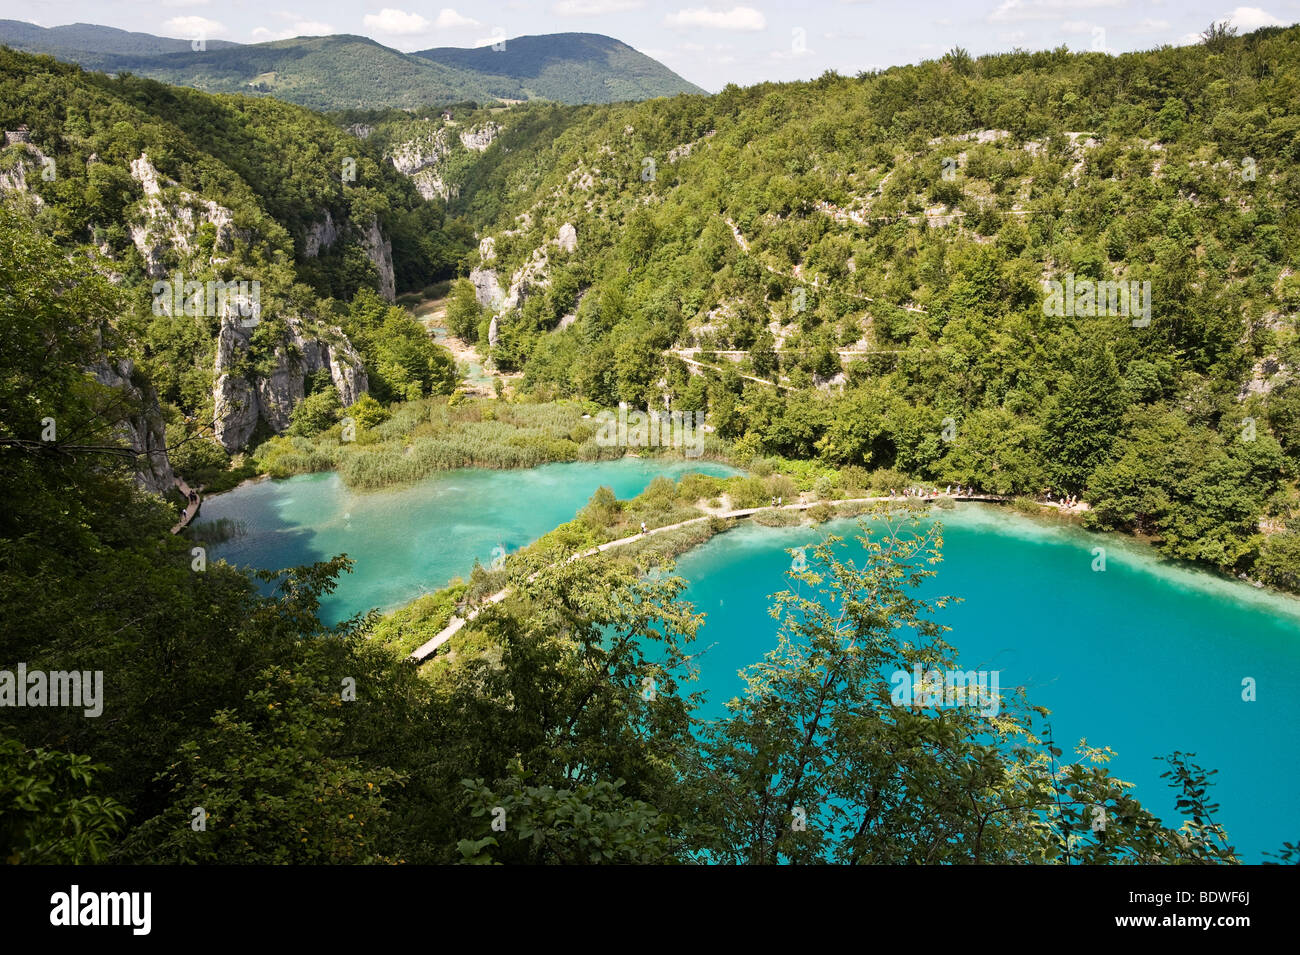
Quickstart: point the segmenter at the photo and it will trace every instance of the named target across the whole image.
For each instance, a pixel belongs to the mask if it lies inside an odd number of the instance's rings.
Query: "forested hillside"
[[[1275,29],[1190,47],[1119,56],[1054,52],[970,58],[958,50],[935,62],[852,78],[828,75],[813,83],[731,88],[712,98],[684,98],[606,109],[575,117],[549,149],[501,158],[494,207],[466,206],[484,236],[472,278],[483,315],[498,313],[497,363],[519,369],[536,394],[579,394],[597,402],[707,409],[719,432],[750,453],[878,468],[1010,494],[1079,493],[1092,503],[1092,523],[1150,533],[1168,553],[1295,586],[1295,536],[1261,534],[1260,520],[1279,526],[1291,520],[1300,447],[1296,325],[1300,122],[1294,114],[1300,31]],[[1051,309],[1049,281],[1137,283],[1130,314]],[[561,231],[576,233],[575,252],[558,250]]]
[[[328,628],[317,617],[321,599],[349,567],[346,557],[262,576],[276,587],[260,596],[251,577],[168,533],[169,509],[133,487],[129,464],[108,452],[114,393],[85,381],[82,370],[113,337],[120,295],[87,254],[71,256],[6,208],[0,213],[0,547],[0,660],[23,662],[30,672],[72,670],[101,676],[99,714],[57,705],[0,709],[0,841],[8,863],[686,863],[867,862],[888,863],[1215,862],[1236,858],[1204,807],[1204,776],[1182,756],[1172,763],[1191,824],[1167,829],[1100,765],[1107,757],[1094,749],[1062,768],[1031,730],[1039,713],[1010,694],[995,722],[968,708],[944,711],[893,705],[885,672],[919,662],[953,667],[955,658],[909,585],[930,575],[942,541],[904,514],[850,566],[821,549],[801,577],[807,597],[782,596],[775,605],[786,643],[765,661],[762,686],[721,721],[699,725],[689,687],[690,646],[701,619],[677,598],[683,582],[647,572],[654,560],[526,561],[511,571],[521,590],[475,622],[493,652],[466,655],[422,674],[377,634],[375,613]],[[80,435],[78,441],[24,442],[12,436],[43,416]],[[844,654],[838,629],[817,602],[823,589],[850,612],[856,653]],[[789,826],[786,805],[821,807],[805,831]],[[1089,828],[1096,805],[1111,813],[1105,833]]]
[[[823,521],[845,489],[948,482],[1008,495],[1079,494],[1092,526],[1139,531],[1171,556],[1297,589],[1296,467],[1300,464],[1300,382],[1296,382],[1300,27],[1118,57],[1057,51],[972,58],[959,50],[919,66],[626,105],[443,108],[327,116],[269,98],[215,95],[0,49],[0,651],[0,694],[16,689],[8,668],[101,674],[103,714],[44,704],[0,709],[0,848],[10,863],[1216,863],[1240,861],[1216,819],[1207,776],[1185,752],[1168,755],[1171,795],[1181,827],[1166,826],[1105,768],[1111,753],[1086,743],[1064,756],[1025,687],[1008,688],[993,719],[972,708],[896,703],[888,672],[962,667],[937,618],[950,599],[920,591],[943,553],[936,513],[913,501],[874,512],[849,560],[828,543],[791,566],[789,588],[771,599],[775,649],[745,671],[745,693],[707,722],[691,687],[698,615],[653,539],[587,560],[565,559],[655,516],[703,515],[722,479],[657,480],[633,503],[602,487],[578,516],[509,560],[395,613],[322,623],[321,603],[351,566],[347,556],[255,575],[209,557],[193,528],[177,534],[171,472],[225,486],[251,475],[339,467],[353,492],[467,463],[527,464],[599,453],[587,416],[617,404],[708,411],[709,450],[754,470],[725,480],[751,505],[811,477]],[[453,277],[446,329],[515,377],[511,392],[466,403],[451,356],[396,297]],[[416,667],[409,646],[495,592],[447,650]],[[202,289],[219,280],[241,290],[215,303]],[[731,526],[714,512],[698,518],[710,534]]]
[[[546,100],[563,103],[602,103],[704,92],[655,60],[610,37],[593,34],[558,34],[509,38],[480,49],[440,48],[405,54],[363,36],[344,35],[299,37],[254,44],[240,44],[204,38],[200,47],[195,40],[157,37],[83,23],[48,29],[16,20],[0,20],[0,43],[27,52],[49,54],[90,69],[113,73],[130,73],[211,92],[269,96],[321,110],[404,108],[414,109],[466,100]]]
[[[404,311],[393,318],[392,341],[377,342],[370,326],[388,321],[359,290],[372,290],[391,302],[396,293],[452,275],[472,240],[466,228],[447,221],[442,202],[426,202],[396,170],[359,140],[307,109],[269,99],[217,96],[131,77],[112,80],[51,60],[0,50],[0,124],[13,134],[0,156],[0,190],[44,232],[67,249],[88,249],[121,293],[116,352],[106,355],[105,377],[140,379],[143,406],[137,429],[151,433],[166,424],[177,441],[188,435],[186,470],[222,464],[226,455],[291,425],[296,403],[315,392],[348,406],[371,389],[385,398],[451,390],[451,360]],[[256,288],[256,312],[235,315],[205,290],[211,282],[245,283],[246,297]],[[171,483],[165,456],[155,455],[151,486],[162,491]]]
[[[490,46],[473,48],[438,48],[419,51],[413,55],[438,63],[491,76],[508,77],[518,83],[513,94],[499,94],[515,99],[544,99],[567,104],[620,102],[705,92],[646,55],[613,38],[596,34],[563,33],[511,38],[498,48]]]

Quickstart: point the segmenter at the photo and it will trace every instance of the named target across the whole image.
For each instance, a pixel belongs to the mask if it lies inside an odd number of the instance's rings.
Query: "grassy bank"
[[[346,485],[354,489],[367,490],[417,481],[439,471],[469,467],[505,469],[532,467],[552,462],[609,460],[624,456],[629,449],[598,444],[597,408],[582,402],[519,403],[477,399],[460,400],[436,397],[391,406],[385,420],[370,424],[356,422],[354,433],[346,433],[341,422],[312,437],[278,436],[264,442],[253,455],[259,471],[276,478],[336,469]],[[706,442],[706,456],[720,456],[722,445]],[[637,453],[652,454],[659,449],[638,447]],[[677,455],[670,448],[663,453]]]

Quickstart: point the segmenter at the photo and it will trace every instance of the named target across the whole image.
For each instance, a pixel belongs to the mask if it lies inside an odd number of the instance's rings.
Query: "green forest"
[[[1172,829],[1110,772],[1105,748],[1063,749],[1024,690],[1005,695],[1000,714],[893,704],[887,671],[960,665],[936,617],[953,598],[917,596],[943,559],[943,529],[914,504],[867,510],[848,561],[829,538],[771,599],[776,648],[745,671],[745,691],[707,721],[689,677],[701,615],[685,601],[668,552],[565,559],[642,521],[669,524],[725,486],[697,476],[658,483],[629,503],[602,488],[573,522],[505,564],[395,612],[323,623],[320,601],[346,582],[348,556],[256,574],[206,559],[201,536],[170,532],[182,506],[133,479],[151,454],[124,437],[122,421],[158,417],[175,471],[216,491],[252,476],[335,470],[358,491],[462,466],[517,467],[602,456],[584,414],[626,404],[708,412],[708,454],[750,470],[725,487],[742,504],[814,488],[823,501],[916,481],[1034,499],[1049,489],[1082,497],[1088,529],[1137,534],[1169,558],[1300,592],[1300,382],[1297,378],[1300,234],[1300,27],[1118,56],[1053,51],[972,57],[960,49],[912,67],[629,103],[448,107],[459,132],[500,124],[492,144],[449,154],[456,196],[426,200],[392,162],[393,149],[445,123],[441,108],[320,113],[269,97],[202,92],[0,48],[0,128],[29,133],[0,152],[0,665],[104,673],[105,718],[62,707],[0,708],[0,846],[8,863],[471,864],[1197,864],[1241,862],[1215,816],[1211,770],[1186,753],[1167,754],[1168,800],[1187,822]],[[305,328],[368,383],[346,407],[337,367],[309,374],[278,432],[261,419],[245,447],[231,451],[214,438],[227,318],[157,313],[152,287],[178,270],[197,280],[258,277],[263,317],[226,373],[268,383],[302,357]],[[457,360],[385,286],[385,241],[396,295],[446,286],[447,325],[499,377],[496,397],[467,403]],[[1149,282],[1149,314],[1050,314],[1044,283]],[[410,644],[506,581],[512,590],[463,630],[455,653],[413,663]],[[128,363],[130,390],[90,372],[107,361]],[[344,448],[345,407],[361,438]],[[1293,842],[1271,858],[1297,861]]]
[[[675,407],[703,410],[740,454],[897,471],[941,486],[952,482],[1006,495],[1079,494],[1089,502],[1092,527],[1132,531],[1154,540],[1165,553],[1294,589],[1300,549],[1292,526],[1300,445],[1295,318],[1300,286],[1292,271],[1300,238],[1297,204],[1300,121],[1294,114],[1300,30],[1269,29],[1196,46],[1117,56],[1056,51],[971,58],[958,49],[936,61],[853,78],[827,75],[812,83],[730,88],[711,98],[676,98],[574,114],[547,150],[485,152],[463,214],[494,243],[490,260],[476,254],[469,264],[497,272],[503,289],[567,222],[577,230],[577,252],[553,259],[545,282],[500,318],[501,337],[491,353],[500,367],[520,371],[531,394],[645,406],[666,392]],[[1150,316],[1047,314],[1043,282],[1067,278],[1148,284]],[[711,371],[694,376],[680,358],[686,349]],[[746,352],[737,365],[718,356],[723,350]],[[1260,521],[1289,532],[1262,535]]]

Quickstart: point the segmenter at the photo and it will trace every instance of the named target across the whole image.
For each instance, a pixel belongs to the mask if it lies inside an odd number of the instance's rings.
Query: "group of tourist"
[[[927,500],[936,500],[940,495],[937,487],[929,489],[910,487],[904,489],[902,496]],[[958,485],[954,486],[949,484],[943,492],[943,496],[954,497],[968,496],[976,492],[971,488]],[[890,498],[900,496],[895,489],[890,488]]]
[[[1078,495],[1072,494],[1064,494],[1054,498],[1053,491],[1050,487],[1045,490],[1046,503],[1068,509],[1071,509],[1079,505],[1080,501]]]

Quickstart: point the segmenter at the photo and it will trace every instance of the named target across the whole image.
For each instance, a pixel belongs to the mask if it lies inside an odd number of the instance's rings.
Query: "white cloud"
[[[433,24],[439,29],[449,29],[461,27],[474,27],[481,26],[480,22],[472,18],[463,15],[451,8],[443,8]]]
[[[742,31],[760,31],[766,28],[766,19],[761,12],[751,7],[735,6],[729,11],[715,10],[707,8],[688,8],[666,15],[665,24],[675,27],[695,27]]]
[[[1134,28],[1136,32],[1160,32],[1166,30],[1171,26],[1168,20],[1149,18],[1144,18]]]
[[[1257,7],[1238,7],[1226,18],[1243,33],[1252,31],[1267,26],[1281,26],[1286,25],[1284,21]]]
[[[264,27],[258,27],[251,30],[251,35],[255,40],[266,41],[289,39],[302,36],[326,36],[335,34],[339,31],[330,24],[317,21],[305,20],[297,20],[287,27],[277,31]],[[285,13],[276,13],[277,17],[285,17]]]
[[[1104,8],[1120,8],[1127,5],[1127,0],[1005,0],[988,16],[991,22],[1011,22],[1027,20],[1057,18],[1073,13]]]
[[[175,17],[167,21],[164,26],[186,38],[206,38],[215,36],[226,32],[226,27],[219,22],[199,16],[192,15],[188,16]]]
[[[641,8],[644,4],[642,0],[561,0],[553,5],[552,12],[560,16],[595,16]]]
[[[384,8],[377,14],[366,14],[362,20],[366,27],[382,34],[395,35],[404,35],[428,32],[433,26],[431,22],[421,15],[391,8]]]

